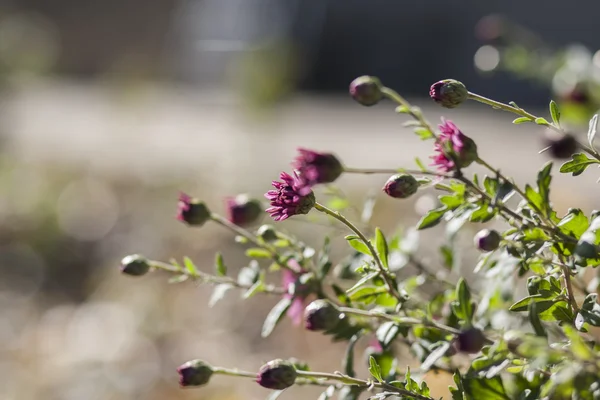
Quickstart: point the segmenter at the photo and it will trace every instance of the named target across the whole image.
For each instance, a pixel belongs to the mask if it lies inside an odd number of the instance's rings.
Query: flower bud
[[[362,105],[367,106],[372,106],[378,103],[383,97],[381,89],[382,87],[380,80],[378,78],[369,76],[360,76],[351,82],[349,92],[353,99]]]
[[[567,134],[562,134],[549,129],[546,132],[545,140],[545,144],[552,158],[559,159],[569,159],[578,149],[578,145],[577,141],[574,136]]]
[[[593,232],[585,232],[581,237],[575,249],[575,254],[583,258],[597,258],[599,255],[597,247],[594,243],[595,243],[596,239],[596,234]]]
[[[312,331],[327,331],[335,328],[338,324],[340,320],[340,313],[336,306],[325,300],[320,299],[312,302],[305,309],[304,313],[305,329]]]
[[[524,342],[522,333],[514,330],[510,330],[505,333],[503,338],[504,340],[507,344],[508,349],[513,353],[517,353],[518,351],[519,346]]]
[[[297,376],[296,368],[294,366],[291,362],[280,359],[276,359],[269,362],[261,367],[258,373],[256,382],[260,385],[268,389],[281,390],[288,388],[294,384]]]
[[[257,236],[261,238],[263,241],[268,242],[273,242],[277,240],[278,236],[276,231],[273,226],[269,225],[262,225],[257,231]]]
[[[431,86],[429,94],[434,101],[446,108],[454,108],[458,106],[468,98],[468,90],[464,84],[454,79],[447,79],[435,83]]]
[[[488,252],[496,250],[500,244],[501,238],[500,234],[496,230],[483,229],[476,234],[474,240],[475,245],[477,249],[484,252]]]
[[[459,333],[456,340],[457,350],[464,353],[474,354],[480,351],[484,345],[486,340],[485,336],[481,330],[477,328],[471,327]]]
[[[213,368],[202,360],[193,360],[185,363],[178,368],[177,371],[180,377],[179,382],[182,387],[195,386],[200,386],[208,383],[213,373]]]
[[[292,165],[297,172],[298,178],[296,182],[300,195],[305,195],[311,192],[313,186],[318,184],[331,183],[340,177],[344,170],[343,165],[335,155],[331,153],[324,153],[302,148],[298,148],[299,155],[297,156]]]
[[[147,259],[140,255],[136,254],[134,255],[129,255],[122,259],[121,264],[121,272],[128,275],[135,276],[140,276],[144,275],[150,271],[150,265]]]
[[[227,198],[226,201],[228,220],[233,223],[240,226],[245,226],[253,223],[260,217],[263,212],[263,208],[261,202],[255,199],[250,198],[248,195],[242,194],[232,198]]]
[[[404,199],[409,197],[416,193],[419,187],[419,183],[412,175],[406,174],[397,174],[390,177],[384,186],[383,189],[384,192],[391,197]]]
[[[182,193],[181,194],[179,199],[177,219],[191,226],[202,226],[206,221],[210,219],[210,212],[205,204],[197,199],[193,198],[186,194]]]

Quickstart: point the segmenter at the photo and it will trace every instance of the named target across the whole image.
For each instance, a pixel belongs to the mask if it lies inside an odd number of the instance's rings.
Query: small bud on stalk
[[[369,76],[361,76],[352,81],[349,91],[353,99],[364,106],[372,106],[378,103],[383,98],[383,94],[381,90],[382,85],[378,78]]]
[[[257,376],[257,383],[262,386],[269,389],[280,390],[286,389],[294,384],[297,376],[296,369],[292,363],[281,359],[277,359],[269,362],[261,367]]]
[[[148,261],[145,257],[135,254],[137,255],[129,255],[122,259],[121,264],[121,272],[127,275],[136,276],[140,276],[144,275],[149,272],[151,267]]]
[[[178,368],[177,371],[180,377],[179,382],[182,387],[195,386],[200,386],[208,383],[213,373],[213,368],[202,360],[193,360],[185,363]]]

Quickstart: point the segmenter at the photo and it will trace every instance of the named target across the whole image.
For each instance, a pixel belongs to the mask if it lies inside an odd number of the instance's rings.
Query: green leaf
[[[228,284],[220,284],[214,287],[214,288],[208,304],[209,308],[211,308],[219,301],[224,298],[224,296],[228,290],[232,288],[232,285]]]
[[[222,254],[218,252],[215,257],[215,260],[216,272],[218,276],[226,276],[227,274],[227,268],[224,262]]]
[[[513,124],[520,124],[532,121],[530,118],[526,117],[518,117],[520,118],[516,118],[513,122]]]
[[[354,368],[354,349],[357,342],[361,335],[358,333],[353,336],[350,340],[346,349],[343,365],[343,369],[345,374],[353,378],[356,374]]]
[[[428,357],[423,361],[420,367],[422,371],[428,371],[437,361],[443,357],[451,346],[450,342],[444,342],[430,353]]]
[[[572,173],[572,176],[578,176],[584,172],[588,166],[599,163],[599,161],[594,159],[589,158],[588,156],[582,153],[577,153],[573,155],[571,160],[564,163],[560,168],[560,173]]]
[[[550,191],[551,175],[551,171],[553,164],[552,162],[548,162],[538,173],[537,179],[538,191],[542,199],[541,210],[546,211],[546,215],[549,215],[550,207],[550,202],[549,195]]]
[[[364,287],[360,288],[349,295],[350,300],[364,303],[365,304],[370,304],[374,302],[380,295],[387,293],[387,289],[383,286],[376,286],[374,287]]]
[[[588,229],[589,225],[588,219],[580,209],[570,209],[567,215],[561,219],[561,220],[557,225],[563,233],[567,234],[579,239],[584,232]]]
[[[373,356],[370,356],[369,361],[369,371],[373,377],[379,381],[380,383],[383,382],[382,373],[381,374],[381,369],[377,362]]]
[[[545,118],[539,117],[537,118],[536,118],[534,122],[539,125],[549,125],[549,123]]]
[[[169,284],[174,284],[181,283],[185,281],[189,278],[189,275],[185,274],[181,274],[183,275],[178,275],[171,277],[168,281]]]
[[[543,200],[540,194],[534,190],[531,186],[527,185],[525,187],[525,194],[529,203],[538,209],[543,209],[542,205],[543,201]]]
[[[589,145],[593,149],[595,149],[594,144],[594,140],[597,132],[598,118],[598,114],[595,114],[589,122],[589,127],[587,136]]]
[[[433,227],[439,224],[439,223],[449,209],[445,206],[440,208],[429,211],[426,215],[423,216],[417,225],[417,230],[421,230]]]
[[[510,305],[509,311],[517,312],[526,311],[531,303],[548,302],[553,303],[556,296],[556,294],[550,294],[546,295],[538,294],[528,296],[518,301],[511,306]]]
[[[558,106],[554,100],[551,100],[549,106],[551,116],[554,123],[557,127],[560,126],[560,112]]]
[[[245,253],[247,257],[252,258],[271,258],[272,254],[268,250],[260,248],[249,248],[251,249],[247,249]]]
[[[377,226],[376,231],[376,249],[378,253],[379,257],[385,268],[388,268],[388,263],[389,251],[387,242],[385,237],[382,231]]]
[[[347,240],[351,247],[352,247],[359,252],[369,256],[373,256],[372,255],[369,249],[365,243],[357,236],[353,235],[349,235],[344,238]]]
[[[535,302],[531,302],[528,306],[528,313],[529,321],[533,328],[537,336],[548,337],[545,329],[541,322],[537,311],[537,307]]]
[[[392,321],[387,321],[379,326],[376,332],[376,336],[378,340],[382,347],[382,348],[387,349],[390,345],[395,339],[400,332],[400,328],[397,324]]]
[[[261,335],[264,338],[268,337],[273,331],[276,326],[280,321],[287,311],[291,305],[292,299],[286,297],[281,299],[271,310],[265,320],[263,324]]]
[[[456,301],[452,305],[453,310],[457,317],[468,322],[471,322],[473,315],[474,310],[471,301],[471,294],[467,284],[465,280],[462,277],[457,284],[456,293]]]
[[[379,271],[373,271],[375,272],[371,272],[364,276],[358,281],[349,289],[345,292],[348,293],[352,293],[356,290],[358,289],[370,280],[378,276],[379,275]]]
[[[420,170],[424,172],[427,171],[427,167],[424,164],[420,159],[421,158],[416,157],[415,159],[415,163],[416,163]]]
[[[596,292],[591,294],[587,295],[580,309],[579,314],[584,322],[588,323],[593,326],[600,327],[600,305],[597,301],[597,296]]]
[[[184,257],[183,262],[184,260],[184,266],[191,276],[196,276],[199,274],[197,269],[195,265],[192,260],[188,257]]]
[[[480,400],[510,400],[503,385],[502,379],[498,376],[489,379],[482,377],[465,377],[462,382],[465,394],[467,394],[467,399]]]
[[[426,140],[432,138],[433,136],[432,132],[428,129],[423,127],[419,127],[414,129],[415,134],[417,134],[421,140]]]

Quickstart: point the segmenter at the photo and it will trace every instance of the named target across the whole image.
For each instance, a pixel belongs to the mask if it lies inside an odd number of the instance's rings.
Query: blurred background
[[[576,8],[557,1],[422,2],[305,0],[78,0],[3,0],[0,9],[0,400],[263,399],[270,393],[250,381],[214,378],[209,386],[195,390],[179,390],[175,368],[189,359],[201,358],[218,365],[254,370],[271,358],[300,356],[316,370],[339,370],[343,345],[329,345],[329,339],[292,326],[286,319],[266,341],[260,338],[261,323],[277,299],[258,296],[242,303],[234,292],[209,310],[210,288],[187,283],[170,286],[162,273],[135,280],[119,273],[120,258],[135,252],[157,260],[192,258],[201,269],[212,269],[214,254],[220,248],[233,273],[248,263],[232,236],[214,225],[190,230],[174,219],[180,189],[207,201],[213,210],[224,211],[223,197],[243,192],[260,198],[281,170],[288,170],[297,146],[333,151],[350,167],[412,167],[415,156],[426,160],[431,149],[401,125],[404,120],[388,102],[372,108],[361,107],[346,95],[349,82],[361,74],[375,75],[425,110],[430,122],[448,116],[478,142],[481,156],[521,182],[534,180],[536,170],[545,162],[540,127],[511,124],[513,117],[477,104],[465,104],[454,110],[439,109],[427,96],[431,83],[449,77],[463,81],[471,91],[505,102],[512,101],[544,116],[551,96],[561,103],[565,121],[577,134],[586,135],[587,121],[599,107],[600,45],[596,18],[600,2],[580,0]],[[434,204],[430,192],[400,203],[379,196],[372,222],[388,232],[416,222],[425,208]],[[597,207],[596,170],[577,177],[558,176],[552,198],[560,212],[574,206],[589,210]],[[382,186],[387,176],[343,176],[339,185],[358,205]],[[318,245],[321,238],[300,218],[283,224],[310,244]],[[294,389],[280,398],[318,397],[313,389]],[[440,267],[437,258],[425,247],[419,251],[432,268]],[[339,231],[334,241],[335,262],[345,253]],[[462,274],[473,270],[472,256],[465,255]],[[467,248],[477,227],[468,228],[462,239]],[[440,376],[437,392],[443,394],[448,381]]]

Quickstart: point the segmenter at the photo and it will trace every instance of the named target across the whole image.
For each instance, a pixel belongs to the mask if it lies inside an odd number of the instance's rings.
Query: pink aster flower
[[[465,168],[478,158],[477,151],[477,147],[474,141],[462,133],[456,125],[451,121],[442,119],[442,124],[439,125],[440,133],[439,139],[434,146],[435,154],[431,157],[433,160],[432,166],[437,166],[442,172],[448,172],[456,169],[458,161],[458,168]]]
[[[289,269],[284,269],[282,272],[282,284],[286,292],[283,297],[293,300],[287,312],[287,316],[291,319],[294,325],[298,325],[302,322],[307,294],[304,294],[302,288],[295,288],[294,294],[289,293],[290,287],[295,284],[300,276],[306,272],[295,259],[291,259],[288,263]]]
[[[306,214],[314,207],[315,201],[314,193],[311,191],[303,195],[299,191],[299,180],[297,174],[293,177],[283,171],[280,175],[282,182],[273,180],[272,184],[275,189],[267,192],[265,196],[270,202],[271,207],[266,210],[275,221],[282,221],[294,215],[302,214]]]
[[[317,184],[330,183],[335,181],[342,173],[344,169],[342,163],[338,160],[336,156],[330,153],[322,153],[302,148],[298,148],[299,155],[291,165],[297,170],[298,176],[298,192],[302,195],[306,195],[310,193],[311,187]]]

